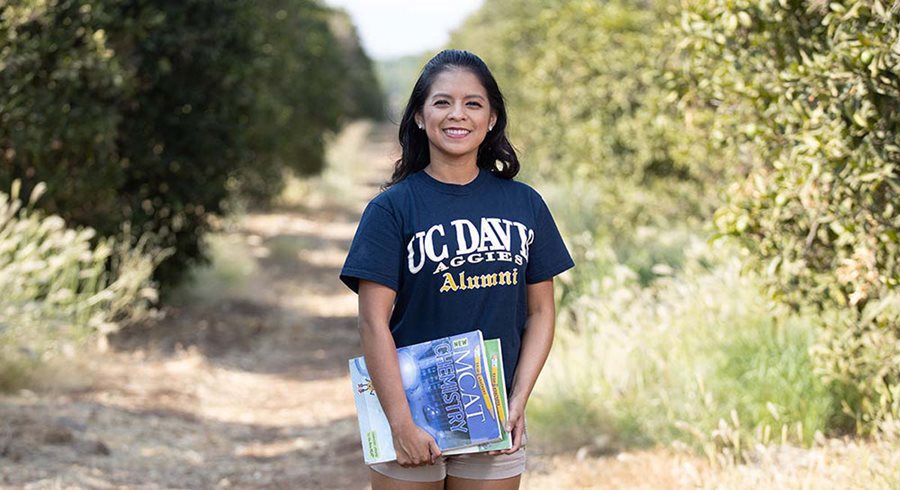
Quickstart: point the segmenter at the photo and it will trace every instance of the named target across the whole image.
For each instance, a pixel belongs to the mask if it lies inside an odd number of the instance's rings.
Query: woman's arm
[[[359,327],[366,365],[379,400],[390,424],[398,463],[404,466],[417,465],[434,462],[441,452],[433,438],[414,423],[402,384],[395,344],[389,328],[389,320],[396,293],[388,287],[371,281],[359,280]]]
[[[510,454],[521,448],[525,425],[524,415],[527,402],[550,351],[554,335],[555,325],[555,311],[553,278],[527,286],[527,297],[528,313],[517,367],[514,375],[509,402],[509,414],[506,426],[507,430],[512,432],[512,448],[505,450],[493,452],[491,454]]]

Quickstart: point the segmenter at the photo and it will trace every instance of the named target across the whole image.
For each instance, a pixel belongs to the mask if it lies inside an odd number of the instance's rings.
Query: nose
[[[452,110],[449,115],[450,119],[460,120],[465,118],[465,113],[462,101],[461,103],[455,103]]]

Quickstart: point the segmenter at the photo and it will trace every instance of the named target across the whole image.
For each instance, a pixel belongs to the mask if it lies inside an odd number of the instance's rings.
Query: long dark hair
[[[399,140],[402,152],[400,158],[396,161],[392,178],[383,186],[384,190],[410,175],[425,168],[429,162],[429,141],[425,132],[418,129],[414,118],[417,112],[421,111],[435,78],[442,72],[453,69],[467,69],[475,75],[486,90],[491,108],[498,115],[495,124],[479,147],[477,157],[477,166],[503,178],[511,179],[519,172],[520,166],[516,152],[506,136],[507,114],[504,99],[495,79],[483,60],[473,53],[462,50],[449,49],[441,51],[426,63],[413,89],[399,125]]]

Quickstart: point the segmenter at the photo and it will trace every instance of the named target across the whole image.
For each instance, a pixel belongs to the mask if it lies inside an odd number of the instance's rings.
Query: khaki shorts
[[[521,474],[525,471],[526,461],[525,447],[522,447],[513,454],[504,454],[493,456],[486,453],[477,453],[448,456],[442,456],[433,464],[404,468],[395,461],[370,465],[369,467],[381,474],[394,479],[416,482],[431,482],[443,480],[447,475],[459,478],[479,480],[497,480],[513,477]]]

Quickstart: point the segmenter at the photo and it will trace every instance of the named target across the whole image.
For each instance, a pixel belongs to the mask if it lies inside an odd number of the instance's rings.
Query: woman
[[[400,124],[399,136],[402,154],[384,191],[370,201],[362,216],[340,277],[359,297],[359,327],[368,370],[390,424],[398,461],[369,466],[373,489],[516,489],[525,466],[525,407],[551,347],[555,317],[553,277],[574,266],[545,202],[531,186],[512,180],[519,170],[518,156],[506,136],[507,116],[503,98],[492,74],[480,58],[466,51],[444,50],[427,63],[415,85]],[[401,380],[395,348],[477,329],[482,330],[484,337],[501,339],[509,403],[506,431],[511,432],[512,446],[509,450],[444,457],[430,435],[413,423]]]

